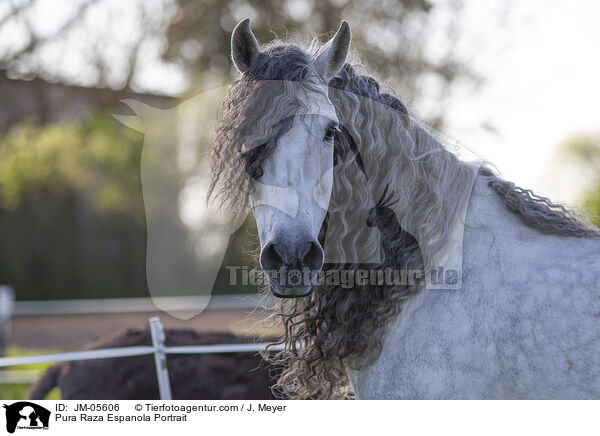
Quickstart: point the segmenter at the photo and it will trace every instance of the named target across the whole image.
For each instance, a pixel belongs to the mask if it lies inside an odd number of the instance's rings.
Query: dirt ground
[[[201,331],[226,331],[256,335],[277,334],[279,329],[263,321],[269,314],[263,311],[253,313],[249,310],[208,310],[189,320],[182,320],[162,312],[72,315],[16,316],[12,318],[12,331],[10,344],[26,348],[66,350],[70,350],[84,344],[106,336],[110,336],[128,328],[148,328],[148,317],[159,316],[165,328],[178,328],[195,329]]]

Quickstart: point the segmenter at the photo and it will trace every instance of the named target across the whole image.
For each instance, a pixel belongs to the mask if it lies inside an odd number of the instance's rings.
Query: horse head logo
[[[220,89],[197,96],[171,109],[159,109],[135,100],[122,100],[136,115],[113,115],[116,119],[125,125],[144,134],[144,139],[140,167],[141,179],[147,228],[146,274],[150,294],[158,308],[168,312],[169,308],[163,305],[164,299],[156,298],[177,295],[193,295],[197,302],[194,312],[170,313],[177,317],[188,319],[200,313],[207,305],[231,235],[244,222],[234,222],[213,204],[207,202],[208,170],[197,147],[197,137],[209,129],[211,118],[199,115],[216,96],[220,96]]]
[[[40,428],[47,429],[49,425],[50,411],[34,403],[22,401],[8,405],[4,405],[6,418],[6,428],[8,433],[14,433],[17,427],[17,426],[27,428]]]

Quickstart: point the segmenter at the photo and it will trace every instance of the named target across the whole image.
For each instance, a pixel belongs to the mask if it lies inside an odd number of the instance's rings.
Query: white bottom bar
[[[46,435],[121,434],[154,435],[187,434],[261,435],[277,433],[288,435],[421,435],[425,434],[440,435],[535,435],[598,434],[597,413],[600,405],[598,401],[358,401],[36,401],[34,405],[45,407],[50,413]],[[22,418],[19,422],[16,431],[26,435],[30,420]],[[5,412],[0,419],[3,428],[6,424]],[[30,417],[31,409],[24,411]],[[15,403],[5,401],[9,407]]]

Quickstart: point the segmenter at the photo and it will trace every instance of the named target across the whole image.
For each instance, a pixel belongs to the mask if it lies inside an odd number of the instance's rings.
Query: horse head
[[[336,34],[308,63],[301,81],[292,83],[286,80],[266,80],[278,83],[263,84],[262,93],[273,91],[275,95],[283,88],[292,93],[299,102],[297,111],[284,109],[270,127],[271,135],[265,142],[251,146],[241,154],[254,185],[250,198],[252,208],[257,224],[260,243],[260,265],[269,277],[272,291],[278,297],[301,297],[311,292],[311,278],[323,268],[324,252],[319,237],[326,215],[332,191],[334,156],[334,142],[341,129],[335,108],[328,97],[328,82],[344,65],[349,49],[351,34],[348,23],[343,21]],[[259,81],[264,70],[264,56],[249,26],[249,18],[238,23],[232,35],[231,50],[234,63],[244,78],[253,84]],[[286,54],[281,53],[281,57],[291,55],[287,62],[293,62],[294,51]],[[276,54],[270,53],[271,61]],[[271,105],[278,105],[275,99]],[[288,207],[291,201],[295,207]]]

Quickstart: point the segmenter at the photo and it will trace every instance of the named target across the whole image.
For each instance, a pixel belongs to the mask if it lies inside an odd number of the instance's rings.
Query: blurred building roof
[[[23,120],[30,119],[38,123],[43,124],[66,119],[80,119],[95,110],[106,110],[118,113],[129,114],[130,110],[120,102],[121,99],[130,98],[142,101],[147,104],[158,107],[169,107],[176,103],[176,99],[172,97],[138,93],[128,90],[115,90],[107,88],[92,88],[54,83],[38,78],[30,80],[10,79],[4,70],[0,70],[0,131],[7,131],[11,125]]]

